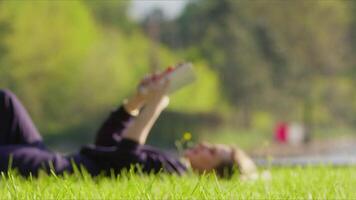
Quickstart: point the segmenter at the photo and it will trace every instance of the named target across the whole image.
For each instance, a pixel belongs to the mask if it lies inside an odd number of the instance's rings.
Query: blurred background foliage
[[[149,143],[169,147],[186,131],[192,132],[194,137],[223,142],[235,140],[239,144],[239,138],[253,138],[253,145],[260,145],[261,141],[271,137],[276,121],[295,121],[303,123],[314,132],[329,133],[331,129],[338,135],[356,129],[356,56],[356,1],[269,1],[201,0],[189,1],[180,15],[173,19],[166,19],[160,9],[153,10],[141,21],[132,20],[127,14],[131,1],[2,1],[0,3],[0,88],[8,88],[14,91],[24,103],[45,138],[54,146],[61,141],[68,145],[64,151],[78,144],[83,144],[93,139],[95,132],[108,113],[119,105],[123,99],[134,91],[137,83],[143,75],[184,60],[192,61],[196,67],[198,82],[172,95],[170,107],[156,123]],[[221,132],[225,139],[216,139]]]

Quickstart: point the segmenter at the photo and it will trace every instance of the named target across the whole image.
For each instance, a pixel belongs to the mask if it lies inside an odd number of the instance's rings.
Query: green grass
[[[0,181],[0,199],[188,199],[296,199],[356,199],[356,191],[353,189],[356,184],[356,167],[349,167],[335,168],[328,166],[322,166],[318,167],[294,168],[275,168],[271,170],[271,179],[259,179],[255,181],[240,181],[237,176],[230,180],[221,180],[212,175],[197,176],[192,174],[181,177],[170,175],[140,175],[128,173],[117,177],[110,177],[92,178],[87,175],[73,174],[75,175],[53,176],[41,175],[40,178],[28,178],[26,179],[12,173],[8,174],[2,174]]]

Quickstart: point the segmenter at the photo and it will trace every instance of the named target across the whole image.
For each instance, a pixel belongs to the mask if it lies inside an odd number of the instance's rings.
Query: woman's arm
[[[133,140],[141,144],[145,144],[146,140],[151,129],[161,113],[168,105],[170,99],[166,95],[166,91],[169,84],[167,80],[161,80],[157,79],[159,80],[154,80],[150,83],[149,88],[149,93],[147,96],[146,105],[134,122],[124,131],[122,137]]]
[[[138,91],[133,95],[133,96],[123,101],[123,105],[109,115],[109,117],[105,120],[96,134],[95,145],[102,146],[114,146],[117,142],[115,139],[116,136],[122,136],[123,131],[127,129],[131,123],[135,120],[135,118],[139,113],[140,110],[145,103],[146,97]]]
[[[133,140],[139,143],[140,144],[145,144],[146,141],[149,133],[162,111],[163,111],[167,101],[169,101],[167,96],[166,98],[152,102],[151,102],[143,109],[141,113],[136,119],[133,124],[126,129],[123,133],[122,137],[125,138]]]
[[[133,116],[138,116],[141,109],[145,103],[145,96],[138,92],[136,94],[129,98],[125,100],[124,99],[123,106],[126,112]]]
[[[164,108],[159,112],[159,99],[163,97],[165,92],[164,84],[161,83],[166,83],[164,79],[164,73],[149,75],[142,79],[139,85],[136,93],[131,97],[125,100],[122,106],[111,114],[107,120],[103,124],[99,130],[96,137],[95,144],[101,146],[111,146],[116,144],[115,136],[119,136],[123,137],[123,133],[128,131],[131,133],[126,133],[126,137],[138,141],[139,135],[142,130],[142,137],[146,134],[145,138],[147,137],[149,131],[158,117],[160,113]],[[145,105],[147,106],[147,108],[143,115],[139,117],[139,123],[135,123],[137,117],[140,113],[141,108]],[[140,139],[144,144],[145,139]],[[130,128],[130,124],[131,125],[136,126]]]
[[[158,88],[160,83],[162,83],[163,79],[165,79],[164,75],[168,72],[166,71],[165,71],[161,73],[156,73],[149,75],[145,76],[140,82],[138,86],[138,88],[135,94],[131,97],[125,100],[123,106],[125,110],[125,111],[134,116],[138,116],[141,109],[153,95],[153,94]],[[144,91],[142,90],[144,87]]]
[[[129,125],[133,120],[134,122],[134,117],[125,110],[124,106],[120,106],[119,108],[112,112],[100,127],[96,135],[95,141],[95,145],[100,146],[112,146],[116,144],[115,136],[121,136],[124,130],[126,130]]]

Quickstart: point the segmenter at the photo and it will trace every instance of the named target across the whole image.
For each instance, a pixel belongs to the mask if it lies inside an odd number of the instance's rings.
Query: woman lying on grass
[[[160,114],[168,106],[169,100],[166,94],[169,83],[165,77],[165,73],[170,73],[166,71],[160,74],[151,75],[141,81],[139,88],[144,88],[145,92],[138,90],[134,96],[126,100],[124,104],[111,114],[98,131],[94,145],[83,147],[79,153],[67,156],[62,156],[47,149],[43,143],[42,138],[30,118],[25,109],[15,95],[6,90],[0,90],[0,171],[4,172],[8,171],[8,167],[15,168],[24,176],[32,175],[37,176],[39,170],[43,169],[49,173],[51,169],[57,174],[74,172],[72,162],[77,166],[82,166],[93,176],[103,173],[107,175],[118,174],[124,169],[128,169],[133,165],[138,165],[144,173],[152,173],[165,172],[169,173],[184,174],[189,168],[198,173],[210,172],[214,171],[222,177],[231,177],[236,168],[244,176],[254,174],[256,170],[255,166],[251,159],[241,150],[223,145],[214,145],[206,143],[201,143],[190,149],[186,150],[184,156],[188,162],[185,164],[161,151],[152,147],[145,145],[146,139],[153,125]]]

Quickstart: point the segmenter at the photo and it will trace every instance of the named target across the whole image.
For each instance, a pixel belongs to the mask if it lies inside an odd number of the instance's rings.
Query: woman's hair
[[[247,178],[255,174],[256,174],[257,170],[255,165],[251,158],[243,151],[241,149],[234,147],[230,147],[231,149],[231,155],[229,160],[226,160],[222,162],[214,169],[216,173],[219,177],[226,178],[231,178],[237,170],[239,172],[240,176],[240,177],[244,178],[246,177]]]

